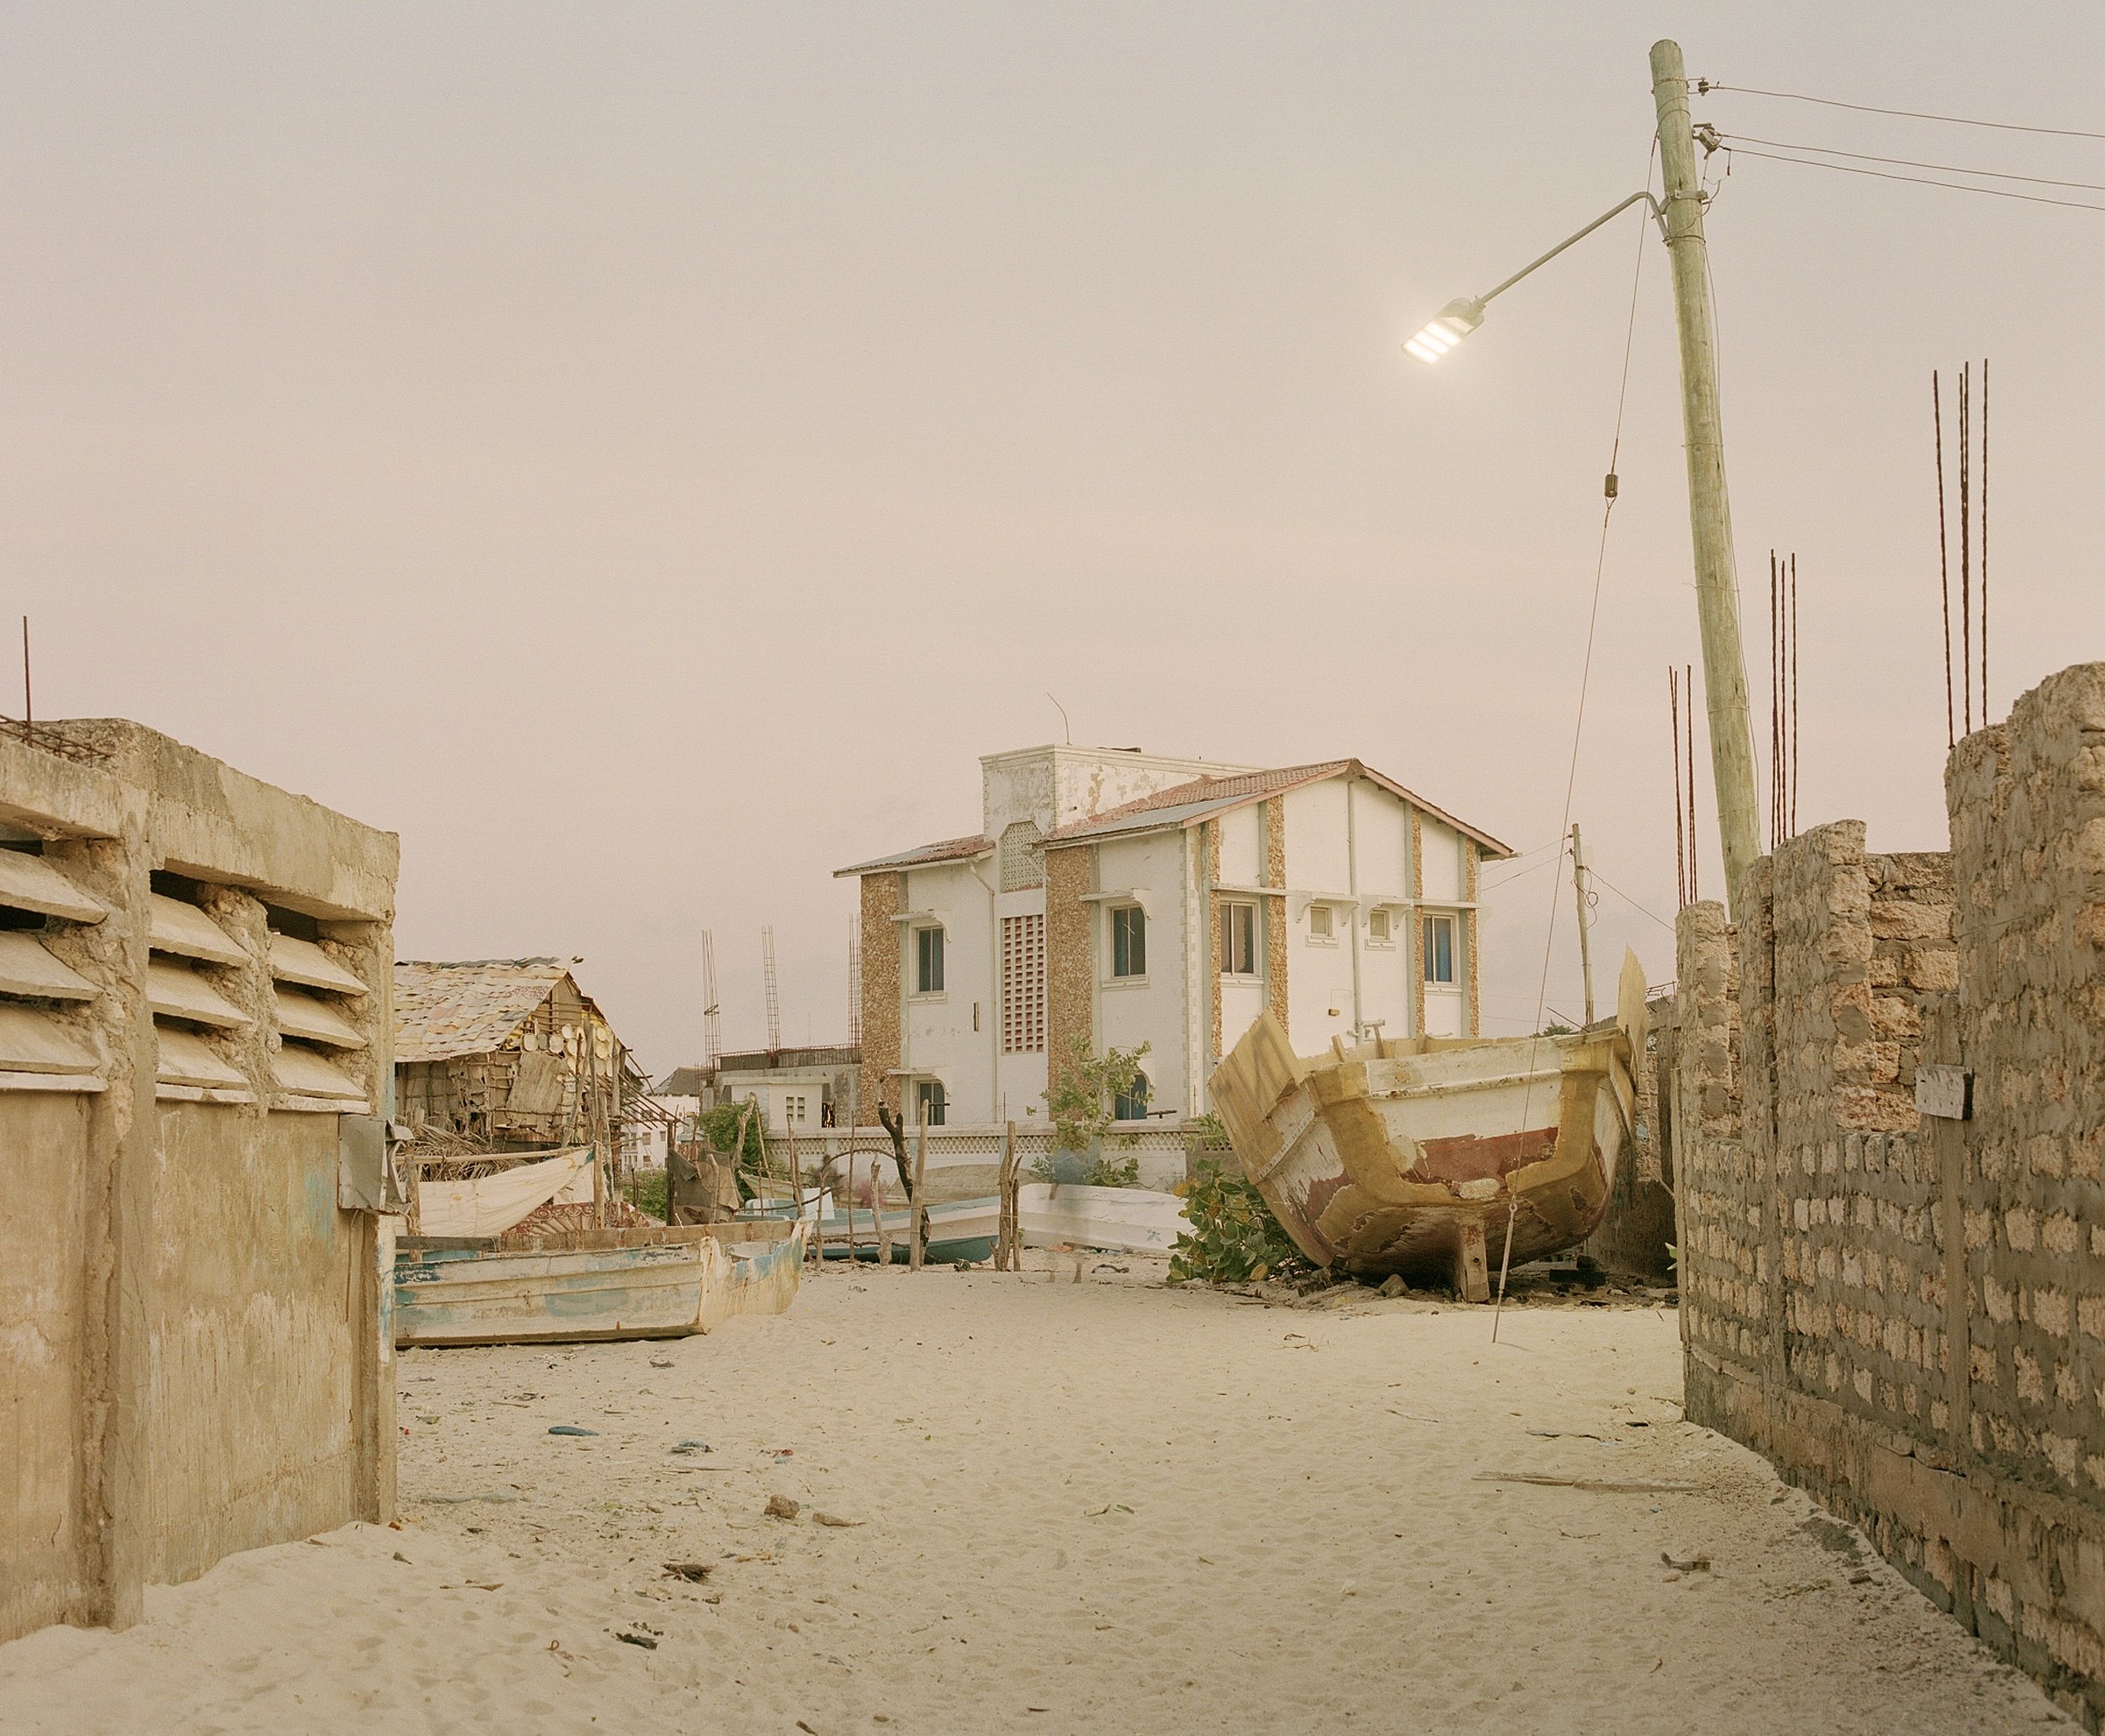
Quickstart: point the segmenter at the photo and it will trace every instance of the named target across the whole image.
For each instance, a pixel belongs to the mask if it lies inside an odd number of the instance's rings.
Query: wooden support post
[[[999,1221],[995,1265],[998,1271],[1014,1272],[1018,1268],[1020,1235],[1017,1184],[1017,1151],[1015,1124],[1011,1120],[1005,1125],[1003,1151],[998,1180]]]
[[[1459,1296],[1466,1301],[1479,1303],[1490,1301],[1486,1235],[1482,1224],[1472,1218],[1461,1224],[1455,1268],[1455,1285]]]
[[[925,1185],[925,1168],[927,1147],[927,1125],[924,1119],[918,1129],[913,1164],[913,1197],[909,1216],[910,1230],[909,1270],[918,1271],[924,1267],[927,1235]]]
[[[892,1246],[890,1227],[885,1217],[885,1191],[881,1166],[873,1162],[871,1174],[871,1186],[874,1227],[879,1266],[888,1266],[891,1262]]]

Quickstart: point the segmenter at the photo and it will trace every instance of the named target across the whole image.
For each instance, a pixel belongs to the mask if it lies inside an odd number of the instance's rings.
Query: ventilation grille
[[[1043,885],[1044,878],[1043,835],[1039,828],[1030,820],[1019,820],[1005,828],[1000,841],[1000,861],[1002,891],[1008,892],[1028,890]]]
[[[1041,913],[1002,917],[1000,939],[1000,1048],[1003,1054],[1040,1053],[1045,1049],[1045,961],[1044,918]]]

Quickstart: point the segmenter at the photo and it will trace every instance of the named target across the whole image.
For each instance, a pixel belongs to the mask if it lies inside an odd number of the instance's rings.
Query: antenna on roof
[[[772,926],[764,926],[762,933],[764,962],[764,983],[766,1027],[767,1050],[771,1054],[778,1053],[781,1048],[779,1007]]]
[[[848,1042],[851,1047],[858,1047],[862,1040],[862,988],[861,925],[859,913],[851,916],[847,980],[848,1022]]]
[[[1063,723],[1063,731],[1066,745],[1072,746],[1072,732],[1071,725],[1064,708],[1054,695],[1048,690],[1046,696],[1060,712]]]
[[[719,1065],[721,1056],[721,1015],[716,985],[712,932],[705,928],[701,934],[704,1000],[704,1057],[705,1067],[713,1074]]]

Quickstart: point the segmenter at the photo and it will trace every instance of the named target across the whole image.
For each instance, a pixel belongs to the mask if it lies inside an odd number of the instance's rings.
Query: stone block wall
[[[1714,904],[1684,912],[1679,934],[1680,1043],[1673,1082],[1689,1415],[1751,1444],[1865,1531],[1924,1591],[2097,1729],[2105,1709],[2105,665],[2066,670],[2017,702],[2007,723],[1960,743],[1948,768],[1950,855],[1869,855],[1860,823],[1829,824],[1791,841],[1747,873],[1736,934]],[[1970,1119],[1928,1118],[1915,1109],[1917,1069],[1929,1063],[1963,1068],[1973,1079]]]

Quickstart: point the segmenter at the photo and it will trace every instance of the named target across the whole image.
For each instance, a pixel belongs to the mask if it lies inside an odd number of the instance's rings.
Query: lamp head
[[[1406,352],[1428,365],[1437,361],[1483,322],[1483,304],[1472,298],[1464,298],[1452,301],[1402,345]]]

